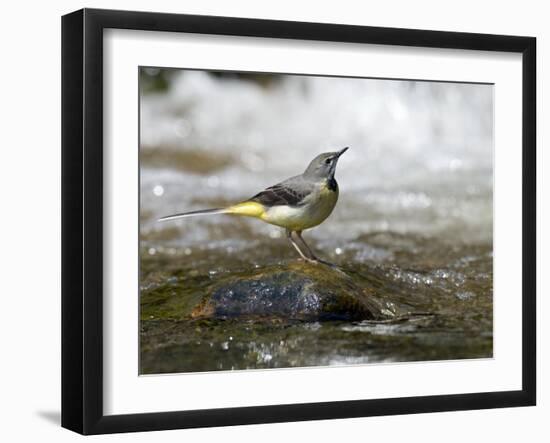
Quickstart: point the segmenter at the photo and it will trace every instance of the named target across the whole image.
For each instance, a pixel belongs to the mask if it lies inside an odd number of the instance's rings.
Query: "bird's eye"
[[[332,159],[331,158],[327,158],[325,161],[325,165],[326,163],[327,165],[331,163]]]

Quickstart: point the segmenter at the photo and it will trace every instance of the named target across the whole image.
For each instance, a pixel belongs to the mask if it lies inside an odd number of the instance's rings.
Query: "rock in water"
[[[245,317],[263,317],[302,320],[357,320],[383,318],[380,308],[367,289],[359,286],[342,270],[327,265],[296,262],[291,264],[270,266],[262,269],[256,269],[250,272],[228,276],[214,286],[199,306],[194,309],[192,317],[226,318]]]

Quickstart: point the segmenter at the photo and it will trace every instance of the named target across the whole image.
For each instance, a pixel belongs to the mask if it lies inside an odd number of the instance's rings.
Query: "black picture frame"
[[[342,418],[536,405],[536,38],[526,37],[418,30],[189,15],[84,9],[63,16],[62,21],[62,426],[83,434],[95,434]],[[291,404],[122,415],[103,415],[103,274],[103,161],[103,30],[109,28],[325,41],[522,53],[522,152],[523,156],[522,309],[522,390],[493,392],[299,404]]]

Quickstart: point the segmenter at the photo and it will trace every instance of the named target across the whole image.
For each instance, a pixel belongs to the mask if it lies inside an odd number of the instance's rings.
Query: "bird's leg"
[[[296,235],[300,240],[303,245],[307,251],[311,261],[320,261],[315,255],[305,241],[302,236],[302,232],[301,230],[299,231],[295,231],[296,233]]]
[[[287,237],[293,246],[302,258],[307,261],[315,261],[315,259],[313,259],[305,255],[298,245],[294,240],[292,236],[292,231],[288,229],[287,228],[286,233]]]
[[[313,263],[321,263],[329,266],[334,268],[338,267],[332,263],[329,262],[319,258],[315,256],[315,255],[311,250],[301,235],[302,231],[295,231],[297,236],[301,241],[304,246],[308,252],[309,256],[310,256],[309,261]]]

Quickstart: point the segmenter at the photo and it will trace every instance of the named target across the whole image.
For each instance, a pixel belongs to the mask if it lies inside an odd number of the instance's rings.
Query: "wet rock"
[[[302,320],[351,320],[374,319],[383,317],[381,309],[372,296],[368,288],[362,287],[355,283],[352,278],[341,269],[321,264],[313,264],[297,262],[276,265],[224,277],[212,287],[209,293],[193,311],[192,317],[223,318],[250,317],[263,317]]]

